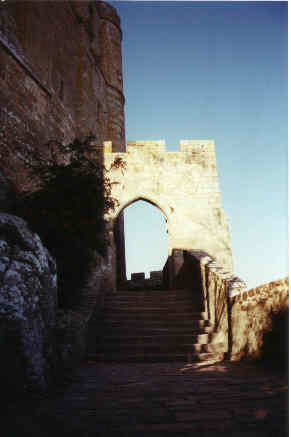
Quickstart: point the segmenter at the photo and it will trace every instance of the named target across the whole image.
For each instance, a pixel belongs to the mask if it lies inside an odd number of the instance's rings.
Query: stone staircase
[[[183,290],[159,291],[120,291],[105,298],[104,312],[100,318],[91,324],[90,329],[98,334],[96,340],[95,346],[91,348],[88,358],[101,362],[160,362],[181,361],[189,363],[197,361],[220,360],[224,358],[223,344],[217,343],[211,343],[213,328],[209,322],[205,312],[198,311],[193,299],[193,291]]]

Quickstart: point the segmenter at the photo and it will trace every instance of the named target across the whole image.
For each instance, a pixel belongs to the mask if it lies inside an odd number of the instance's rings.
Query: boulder
[[[0,373],[1,386],[11,393],[33,391],[46,391],[49,385],[54,372],[55,348],[54,332],[56,321],[57,299],[57,284],[56,265],[54,260],[41,242],[39,236],[31,231],[25,221],[18,217],[2,213],[0,217],[0,346],[1,350]]]

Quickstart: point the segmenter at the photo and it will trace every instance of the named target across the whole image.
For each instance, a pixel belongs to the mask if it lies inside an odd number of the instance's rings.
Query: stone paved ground
[[[238,437],[245,436],[288,436],[288,397],[287,376],[250,365],[225,362],[221,363],[186,364],[182,363],[144,364],[101,364],[89,362],[76,372],[71,385],[64,391],[42,400],[20,401],[8,404],[8,412],[1,422],[1,437],[36,436],[40,437],[64,435],[73,437],[98,436],[102,437],[179,436],[228,436]]]

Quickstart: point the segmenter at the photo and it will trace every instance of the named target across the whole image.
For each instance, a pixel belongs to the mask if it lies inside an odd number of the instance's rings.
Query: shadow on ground
[[[142,364],[104,364],[91,362],[85,364],[71,379],[71,385],[47,398],[27,401],[15,401],[6,406],[6,416],[2,424],[1,437],[36,436],[51,436],[60,432],[64,435],[81,437],[90,436],[110,437],[129,436],[193,436],[197,435],[210,437],[226,435],[236,437],[245,436],[287,436],[288,400],[288,377],[282,373],[260,368],[247,363],[232,363],[228,362],[195,364],[174,363]]]

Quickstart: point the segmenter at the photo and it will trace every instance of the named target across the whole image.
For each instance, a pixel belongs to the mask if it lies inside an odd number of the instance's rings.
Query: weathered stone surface
[[[135,281],[139,281],[139,280],[143,281],[145,278],[145,273],[143,272],[139,272],[141,273],[132,273],[131,276],[131,280]]]
[[[150,279],[161,280],[162,280],[163,276],[163,272],[161,271],[151,271],[150,274]]]
[[[128,142],[127,147],[127,153],[110,153],[108,142],[104,148],[104,160],[112,186],[112,194],[119,202],[119,206],[108,215],[107,219],[112,222],[119,216],[120,212],[130,204],[138,200],[144,200],[158,207],[165,216],[168,234],[169,253],[170,257],[175,249],[186,250],[202,250],[209,253],[216,261],[230,272],[232,268],[232,259],[228,226],[225,214],[222,209],[219,188],[214,145],[213,141],[207,140],[180,141],[180,152],[165,152],[165,141],[144,141]],[[122,159],[124,166],[111,166],[116,159]]]
[[[183,285],[189,289],[197,287],[200,283],[203,290],[203,296],[204,310],[215,329],[212,335],[213,344],[222,343],[228,351],[228,356],[231,360],[250,359],[256,359],[261,357],[264,349],[264,336],[273,330],[274,315],[284,312],[288,313],[289,305],[289,282],[287,278],[276,281],[248,290],[246,284],[239,278],[219,265],[206,252],[194,251],[177,251],[172,259],[175,268],[176,262],[182,273]],[[277,356],[278,361],[286,359],[287,344],[282,346],[280,352],[283,356]],[[283,332],[277,332],[279,343],[279,337],[287,338],[287,334]],[[284,330],[284,320],[279,328]],[[268,350],[269,356],[272,354],[272,350]],[[274,357],[276,352],[274,344]]]
[[[91,318],[98,317],[103,308],[104,295],[106,291],[106,278],[108,275],[108,270],[111,271],[111,267],[106,260],[96,252],[92,252],[91,257],[91,261],[88,269],[88,273],[79,292],[79,298],[70,309],[64,311],[59,309],[57,315],[56,333],[57,337],[57,345],[58,361],[60,366],[59,371],[62,372],[62,369],[71,369],[78,365],[87,353],[87,343],[90,343],[90,334],[88,338],[88,326]]]
[[[126,364],[95,363],[91,361],[76,372],[71,385],[66,391],[51,399],[27,402],[14,400],[4,411],[1,423],[3,429],[10,430],[2,437],[20,436],[24,434],[31,436],[50,437],[59,433],[61,423],[66,434],[71,436],[134,437],[166,437],[191,437],[196,436],[219,437],[231,436],[236,437],[259,437],[288,436],[288,375],[272,372],[257,368],[249,363],[202,363],[188,364],[181,362],[176,363]]]
[[[7,212],[12,208],[13,208],[15,200],[15,197],[12,185],[9,181],[4,175],[2,171],[0,171],[0,212]]]
[[[0,214],[0,312],[1,346],[1,360],[0,364],[2,385],[15,388],[20,391],[31,390],[45,390],[52,375],[54,364],[54,331],[56,319],[57,296],[56,269],[55,262],[41,242],[38,235],[32,233],[22,219],[8,214]]]
[[[203,251],[195,250],[187,251],[175,250],[173,256],[169,259],[164,271],[164,282],[169,274],[169,270],[178,271],[175,277],[176,286],[187,288],[193,291],[193,298],[197,306],[197,311],[202,302],[204,312],[214,328],[212,335],[212,342],[216,344],[220,343],[224,345],[225,352],[229,350],[231,343],[229,324],[228,301],[228,297],[234,289],[238,292],[243,292],[246,288],[246,284],[232,273],[217,264],[209,254]]]
[[[5,171],[18,188],[22,189],[28,185],[27,177],[15,148],[45,148],[48,141],[57,140],[67,144],[74,139],[90,135],[96,136],[100,142],[109,140],[113,142],[113,151],[121,151],[125,149],[124,130],[124,100],[122,84],[121,39],[120,21],[114,8],[104,2],[76,1],[63,2],[1,2],[0,9],[0,139],[0,150],[6,152],[2,159],[6,160]]]
[[[253,359],[261,357],[264,346],[264,335],[273,330],[273,316],[283,311],[288,312],[289,308],[289,283],[288,277],[281,280],[271,282],[247,291],[243,295],[239,294],[230,299],[230,319],[232,335],[232,346],[231,355],[232,359],[237,360],[246,357]],[[286,360],[286,355],[276,357],[278,361]],[[282,332],[277,335],[287,338],[287,333]],[[281,352],[286,354],[287,344],[285,344],[286,349]],[[284,328],[282,323],[282,330]]]
[[[45,152],[47,142],[54,140],[67,144],[76,138],[81,138],[91,135],[97,138],[97,142],[112,141],[114,151],[123,151],[125,147],[122,75],[120,20],[114,8],[105,2],[77,1],[59,2],[0,2],[0,159],[3,175],[0,191],[1,208],[4,212],[8,212],[12,197],[10,187],[6,184],[7,178],[11,181],[14,191],[31,190],[31,184],[19,152],[25,149],[32,153],[37,148]],[[115,256],[116,250],[124,258],[123,226],[121,217],[115,232],[118,241],[110,246],[105,260],[101,260],[97,254],[93,255],[95,266],[91,266],[89,275],[80,291],[78,308],[74,307],[67,312],[59,312],[57,325],[58,343],[58,364],[63,365],[80,357],[86,346],[85,332],[88,321],[98,305],[102,306],[102,291],[113,288],[115,283]],[[23,287],[32,287],[36,290],[36,285],[26,278],[19,276],[19,282],[24,281]],[[30,319],[20,323],[36,323],[33,314]],[[117,274],[122,277],[123,271]]]

